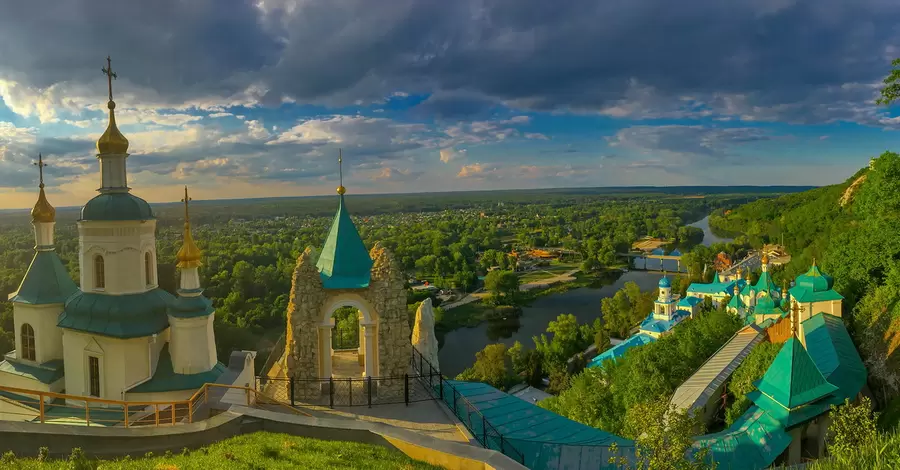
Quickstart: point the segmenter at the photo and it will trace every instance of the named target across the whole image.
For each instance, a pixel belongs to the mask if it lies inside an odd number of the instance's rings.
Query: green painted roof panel
[[[828,301],[838,300],[842,300],[843,296],[831,289],[822,291],[814,291],[809,288],[798,285],[789,289],[791,297],[798,302],[802,303]]]
[[[803,322],[803,329],[805,333],[806,345],[814,362],[825,378],[831,383],[838,387],[841,401],[845,398],[853,399],[865,386],[867,378],[867,370],[840,317],[824,313],[819,313]]]
[[[798,276],[795,280],[795,285],[806,289],[813,292],[820,292],[830,290],[833,285],[833,279],[829,276],[821,272],[815,264],[805,274]]]
[[[172,295],[162,289],[154,289],[144,293],[123,295],[110,295],[79,292],[68,301],[63,312],[59,317],[58,326],[64,328],[118,338],[129,338],[149,336],[165,330],[168,326],[167,312],[175,299]]]
[[[317,265],[324,287],[328,289],[347,289],[368,287],[373,263],[363,242],[345,207],[343,194],[341,195],[338,208],[324,246],[320,253]]]
[[[214,313],[215,310],[212,305],[211,301],[204,296],[188,296],[180,295],[173,299],[169,306],[168,313],[174,317],[181,318],[188,318],[206,316]]]
[[[146,220],[155,219],[149,204],[142,199],[127,192],[120,193],[103,193],[90,200],[82,209],[80,220],[91,221],[123,221]]]
[[[758,389],[786,408],[792,409],[820,399],[836,391],[837,387],[827,381],[817,367],[807,351],[796,338],[791,337],[783,346],[761,380],[757,384]]]
[[[127,391],[129,393],[148,393],[172,391],[193,390],[198,389],[207,383],[215,383],[227,368],[223,364],[217,363],[211,370],[195,374],[181,374],[175,373],[169,350],[168,342],[160,352],[157,368],[151,379]]]
[[[16,293],[11,297],[10,301],[18,303],[40,305],[65,303],[67,299],[77,292],[78,288],[73,281],[55,251],[37,251]]]
[[[64,366],[62,360],[53,360],[39,365],[29,364],[19,361],[7,354],[8,359],[0,363],[0,372],[11,374],[27,378],[45,384],[52,384],[63,378],[64,374]]]

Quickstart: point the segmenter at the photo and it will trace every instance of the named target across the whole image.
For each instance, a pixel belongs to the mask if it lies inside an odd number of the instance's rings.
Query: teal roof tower
[[[804,303],[837,300],[841,300],[844,298],[833,289],[833,279],[829,276],[821,272],[814,261],[813,264],[805,274],[798,276],[795,280],[795,286],[789,290],[791,296],[798,302]]]
[[[325,243],[322,249],[316,266],[321,276],[323,287],[327,289],[352,289],[365,288],[369,286],[370,279],[373,262],[345,206],[344,195],[346,190],[342,184],[342,169],[340,169],[341,183],[337,189],[339,197],[339,205]],[[339,158],[339,168],[342,163],[342,154]]]
[[[34,305],[62,304],[78,290],[76,286],[55,250],[53,233],[55,222],[55,209],[47,200],[44,188],[43,169],[46,165],[39,154],[39,159],[34,165],[39,168],[40,178],[38,200],[33,208],[31,213],[35,236],[35,254],[28,269],[17,290],[8,296],[10,301],[16,303]]]

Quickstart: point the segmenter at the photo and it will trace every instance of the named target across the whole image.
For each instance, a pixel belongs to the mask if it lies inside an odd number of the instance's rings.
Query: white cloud
[[[445,148],[439,150],[440,161],[444,163],[449,163],[449,162],[460,158],[464,158],[467,151],[468,150],[464,149],[456,150],[452,148]]]

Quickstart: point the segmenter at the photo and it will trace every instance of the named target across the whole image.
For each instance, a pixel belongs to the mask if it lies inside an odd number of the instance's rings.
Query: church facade
[[[0,366],[0,386],[112,400],[137,401],[175,400],[188,398],[207,382],[214,382],[226,369],[217,359],[213,328],[214,310],[209,300],[202,295],[198,271],[202,254],[191,237],[187,193],[185,188],[185,225],[183,245],[177,256],[181,287],[175,296],[158,287],[156,220],[148,202],[132,194],[127,182],[128,141],[116,126],[110,74],[109,125],[97,143],[101,180],[99,194],[84,205],[78,220],[80,288],[70,277],[54,248],[55,210],[46,198],[42,176],[40,190],[32,215],[35,238],[35,256],[18,290],[9,296],[14,308],[17,349],[5,355]]]

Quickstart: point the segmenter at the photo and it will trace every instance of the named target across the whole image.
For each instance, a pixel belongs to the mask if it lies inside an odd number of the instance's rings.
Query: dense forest
[[[595,268],[615,262],[614,252],[628,249],[632,241],[645,235],[676,239],[694,236],[682,227],[719,207],[731,206],[792,188],[754,188],[743,194],[713,188],[637,188],[616,191],[601,189],[484,192],[383,196],[345,196],[348,207],[367,246],[379,240],[392,250],[410,277],[430,280],[437,285],[467,291],[473,289],[488,265],[503,261],[503,254],[517,248],[562,247],[579,252]],[[204,252],[201,280],[216,308],[217,349],[223,359],[233,349],[257,349],[265,353],[283,331],[291,278],[297,256],[308,246],[319,247],[323,243],[336,206],[335,197],[221,201],[197,201],[191,204],[194,238]],[[18,287],[33,255],[33,239],[27,211],[0,213],[0,300],[0,353],[13,348],[12,306],[4,299]],[[183,208],[178,204],[153,205],[158,221],[159,284],[173,293],[178,283],[174,257],[180,245]],[[77,208],[61,208],[57,214],[57,251],[74,279],[78,280]],[[703,196],[696,193],[701,189],[717,194]]]
[[[727,213],[720,212],[710,217],[710,224],[727,230],[744,232],[755,244],[783,241],[794,258],[788,265],[773,274],[778,284],[805,271],[815,259],[824,272],[834,277],[836,290],[845,297],[843,308],[844,316],[869,370],[869,384],[880,407],[896,408],[900,394],[900,238],[897,231],[900,226],[900,155],[887,151],[842,184],[750,203]]]

